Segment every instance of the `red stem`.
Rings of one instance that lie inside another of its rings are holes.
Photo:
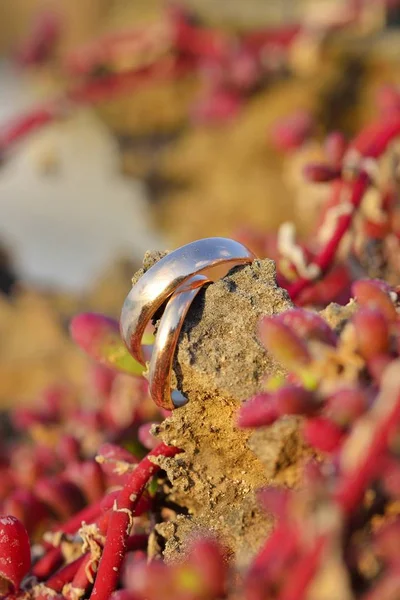
[[[34,109],[30,112],[24,115],[18,117],[6,125],[0,135],[0,149],[2,153],[9,148],[15,142],[45,125],[51,122],[55,119],[55,106],[51,104],[45,104]]]
[[[331,267],[342,239],[351,226],[354,215],[361,203],[364,194],[368,187],[369,179],[365,173],[361,173],[354,184],[350,201],[352,208],[351,212],[344,215],[339,218],[336,228],[331,238],[313,261],[313,264],[317,265],[321,271],[321,275],[325,273]],[[295,300],[303,290],[313,284],[315,280],[303,277],[300,278],[287,288],[292,300]],[[346,184],[342,184],[342,188]]]
[[[64,566],[48,579],[45,586],[50,588],[57,592],[61,592],[65,584],[69,583],[74,580],[78,571],[84,563],[87,564],[88,553],[85,554]],[[148,535],[144,534],[137,534],[129,537],[127,541],[127,551],[145,550],[148,542]]]
[[[325,536],[319,536],[315,541],[311,549],[305,552],[290,569],[290,575],[279,597],[279,600],[303,600],[306,596],[309,587],[322,561],[322,557],[328,538]]]
[[[110,510],[103,514],[104,509],[101,500],[93,505],[86,507],[70,518],[64,526],[58,528],[54,528],[53,532],[58,532],[70,534],[76,533],[81,526],[83,521],[88,524],[95,522],[99,529],[99,532],[104,535],[107,530],[109,519]],[[38,579],[43,580],[50,576],[62,563],[62,553],[60,547],[50,547],[46,554],[39,560],[33,568],[33,573]]]
[[[351,212],[340,217],[338,220],[335,230],[331,238],[321,250],[312,262],[321,269],[321,277],[332,266],[342,238],[349,229],[352,223],[355,214],[360,205],[369,184],[369,178],[366,172],[362,170],[361,164],[361,172],[351,184],[341,181],[342,188],[349,184],[351,191],[349,203],[353,206]],[[353,143],[352,147],[362,153],[362,156],[366,158],[378,158],[386,149],[389,143],[400,134],[400,120],[396,118],[381,124],[374,124],[360,134]],[[292,284],[288,286],[288,292],[294,301],[304,289],[312,285],[315,281],[314,279],[302,277]],[[334,191],[335,194],[340,193],[336,185]]]
[[[40,580],[46,579],[48,577],[62,564],[63,559],[61,549],[57,547],[53,548],[42,557],[34,566],[32,570],[32,574]]]
[[[176,78],[187,74],[192,66],[190,61],[175,59],[168,57],[150,66],[109,75],[90,80],[70,90],[66,95],[67,99],[77,104],[94,104],[104,100],[109,99],[131,90],[137,86],[140,86],[150,82]]]
[[[107,600],[115,589],[120,575],[121,566],[127,549],[127,542],[135,509],[148,481],[160,468],[151,461],[150,457],[160,456],[171,457],[175,456],[180,450],[176,448],[167,446],[162,443],[149,453],[138,465],[133,472],[131,478],[121,491],[112,510],[103,552],[93,590],[91,596],[91,600]]]
[[[33,109],[29,113],[17,117],[0,130],[0,151],[4,153],[10,149],[12,145],[20,141],[30,134],[66,114],[71,105],[93,105],[127,92],[151,82],[180,77],[189,72],[191,65],[189,61],[167,58],[149,67],[108,75],[87,81],[71,89],[57,99],[43,104]]]
[[[346,514],[351,514],[361,502],[367,487],[373,477],[375,477],[380,468],[382,455],[386,450],[394,427],[400,423],[400,397],[398,397],[394,407],[380,424],[366,452],[357,467],[346,473],[339,482],[335,497]]]
[[[139,516],[147,512],[152,508],[153,500],[149,494],[143,494],[137,504],[135,511],[135,515]],[[105,512],[111,509],[121,490],[117,490],[106,495],[102,500],[101,506],[103,511]]]
[[[279,564],[282,566],[297,552],[299,541],[297,531],[291,526],[283,522],[279,522],[272,534],[269,536],[260,550],[253,560],[249,574],[250,578],[258,572],[268,572],[272,558],[275,566],[277,562],[277,556],[279,553]]]
[[[57,592],[61,592],[65,584],[71,582],[75,576],[78,570],[86,559],[89,554],[86,553],[75,560],[69,563],[59,570],[46,581],[46,586],[52,589]]]
[[[84,559],[80,564],[73,578],[68,590],[65,591],[64,596],[69,599],[74,600],[79,597],[84,596],[91,586],[94,579],[97,568],[97,561],[94,562],[90,552],[84,555]]]
[[[129,536],[129,537],[127,541],[127,551],[131,552],[139,550],[144,550],[147,548],[148,540],[148,535],[146,534],[136,534]]]
[[[174,48],[178,53],[182,53],[197,59],[206,59],[218,62],[226,55],[229,50],[230,41],[228,36],[214,29],[199,27],[193,27],[184,19],[177,18],[175,25],[174,40]]]
[[[59,526],[54,528],[54,532],[60,532],[68,534],[72,534],[76,532],[81,526],[83,521],[87,524],[93,523],[99,517],[100,517],[103,511],[103,507],[102,503],[104,499],[102,497],[100,500],[93,504],[86,507],[71,517],[65,524],[60,527]]]
[[[118,58],[124,56],[132,56],[144,54],[153,54],[158,51],[160,57],[171,50],[176,54],[190,56],[197,61],[205,58],[216,61],[220,60],[228,50],[231,38],[220,30],[196,26],[189,23],[185,15],[180,10],[171,12],[170,19],[169,35],[164,41],[160,40],[160,31],[158,27],[152,30],[152,26],[145,29],[134,29],[118,31],[100,36],[94,41],[72,52],[65,62],[65,70],[71,74],[88,75],[103,66],[112,66],[118,62]]]

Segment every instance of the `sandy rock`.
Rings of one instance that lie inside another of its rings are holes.
[[[286,292],[276,285],[275,276],[275,265],[272,260],[255,260],[250,266],[234,268],[228,276],[209,286],[206,291],[195,299],[184,325],[179,342],[179,347],[174,367],[179,387],[189,398],[200,392],[208,393],[213,390],[239,401],[243,401],[260,389],[264,376],[280,369],[258,340],[257,327],[259,320],[262,316],[275,314],[291,308],[292,304]]]
[[[257,323],[262,315],[272,315],[290,308],[292,304],[286,292],[277,286],[275,278],[275,264],[270,260],[255,260],[251,265],[236,267],[227,276],[203,289],[192,304],[180,336],[174,369],[177,386],[189,398],[186,405],[173,411],[172,416],[154,428],[154,433],[166,443],[180,447],[184,452],[172,459],[157,459],[165,470],[172,485],[171,500],[187,508],[188,514],[179,516],[173,523],[159,525],[158,532],[166,538],[165,558],[174,561],[185,548],[188,540],[205,529],[214,532],[241,562],[246,562],[256,552],[272,525],[272,520],[266,516],[257,505],[255,491],[271,480],[264,465],[247,443],[252,432],[236,428],[236,416],[240,403],[260,389],[266,374],[280,372],[279,368],[257,339]],[[143,267],[133,279],[133,283],[161,257],[160,253],[147,254]]]
[[[305,443],[301,433],[301,429],[302,417],[288,416],[280,419],[271,426],[255,430],[250,436],[248,444],[250,448],[265,466],[266,475],[274,482],[292,487],[299,484],[303,462],[306,457],[310,457],[315,454]]]
[[[349,319],[351,319],[357,308],[357,304],[352,298],[347,305],[340,305],[336,303],[332,303],[328,305],[325,309],[320,312],[320,315],[326,320],[330,327],[336,331],[339,334],[342,330]]]

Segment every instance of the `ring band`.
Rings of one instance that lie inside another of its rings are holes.
[[[178,390],[171,391],[171,378],[174,356],[180,332],[188,311],[194,299],[204,285],[218,279],[235,266],[252,262],[256,257],[248,248],[236,241],[225,238],[206,238],[186,245],[166,255],[149,269],[132,288],[125,301],[121,315],[121,334],[130,352],[141,364],[146,364],[142,344],[142,339],[145,329],[160,307],[165,303],[165,308],[159,323],[152,351],[149,368],[149,390],[152,398],[158,406],[170,410],[183,404],[187,401]]]
[[[121,315],[121,335],[131,354],[137,361],[144,365],[145,361],[141,343],[145,328],[157,311],[178,287],[191,276],[204,273],[212,280],[211,271],[220,265],[227,265],[231,268],[237,265],[253,262],[255,256],[250,250],[240,243],[230,239],[217,237],[199,240],[186,245],[168,254],[160,260],[147,271],[132,288],[125,301]]]
[[[168,410],[171,410],[185,403],[187,399],[177,390],[171,391],[171,374],[175,352],[180,332],[187,313],[194,299],[202,287],[210,281],[205,275],[195,275],[182,284],[171,297],[168,302],[158,327],[149,367],[149,391],[152,398],[157,405]]]

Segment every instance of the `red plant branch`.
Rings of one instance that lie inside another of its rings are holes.
[[[280,600],[303,600],[306,596],[308,589],[314,578],[317,571],[320,566],[323,559],[323,553],[328,540],[327,536],[320,535],[314,542],[311,549],[303,554],[291,568],[291,575],[283,589],[280,596]]]
[[[52,589],[56,592],[61,592],[65,584],[66,584],[72,581],[83,563],[86,561],[88,554],[86,553],[69,563],[58,571],[48,579],[45,586]]]
[[[134,29],[106,35],[72,53],[66,60],[64,67],[66,73],[80,74],[85,77],[83,82],[72,88],[59,98],[33,109],[28,113],[17,118],[4,128],[0,136],[0,151],[4,153],[11,145],[42,126],[64,115],[72,105],[92,104],[129,91],[150,81],[174,78],[202,68],[203,64],[210,64],[226,70],[225,61],[235,59],[238,48],[259,65],[258,77],[263,77],[262,57],[268,50],[279,49],[283,52],[288,49],[302,29],[301,24],[281,28],[260,30],[250,34],[234,35],[225,33],[221,30],[193,25],[185,12],[175,6],[167,12],[164,35],[161,34],[160,26],[156,24],[153,29],[142,30]],[[136,66],[129,70],[118,72],[118,56],[137,58]],[[91,75],[102,67],[111,69],[112,74],[96,78]],[[39,38],[48,37],[48,24],[39,30]],[[143,64],[143,56],[148,58],[153,52],[154,56],[151,64]],[[53,23],[54,35],[58,32]]]
[[[59,114],[57,110],[57,103],[49,103],[42,106],[37,107],[27,114],[20,116],[11,121],[5,126],[3,126],[0,136],[0,149],[3,154],[13,143],[23,138],[30,133],[53,121]]]
[[[67,584],[67,587],[63,595],[68,599],[73,600],[78,597],[86,595],[86,593],[92,585],[97,567],[97,560],[94,560],[90,552],[85,555],[84,559],[80,564],[70,584]]]
[[[62,564],[63,558],[61,549],[57,547],[53,548],[40,559],[34,566],[32,570],[32,574],[40,580],[43,580],[47,578]]]
[[[334,185],[335,196],[348,189],[350,193],[349,203],[351,207],[350,211],[339,217],[336,227],[330,239],[313,260],[310,266],[314,264],[320,277],[327,272],[333,263],[341,241],[351,226],[355,214],[369,185],[370,179],[362,164],[362,159],[369,158],[376,159],[385,151],[389,143],[400,134],[400,119],[396,118],[383,123],[378,123],[373,125],[359,135],[351,147],[361,153],[359,173],[353,181],[349,182],[342,180],[339,187]],[[293,300],[297,299],[301,292],[315,282],[314,278],[301,277],[286,288]]]
[[[65,585],[75,580],[75,585],[78,581],[77,574],[83,572],[88,563],[89,557],[90,559],[89,553],[86,553],[64,566],[51,576],[46,582],[46,587],[50,588],[57,592],[62,592],[64,585]],[[144,534],[137,534],[129,537],[127,541],[127,550],[129,551],[145,549],[148,541],[148,536]]]
[[[365,455],[356,468],[345,474],[339,483],[336,493],[336,498],[343,510],[349,515],[355,509],[362,499],[366,489],[371,480],[376,476],[381,465],[381,459],[389,444],[391,435],[400,422],[400,396],[396,402],[393,408],[379,425]]]
[[[86,81],[72,88],[60,97],[36,107],[29,112],[12,120],[0,130],[0,152],[4,154],[16,143],[20,141],[30,134],[44,126],[66,115],[72,106],[93,105],[120,95],[153,81],[159,81],[182,76],[190,71],[190,61],[167,58],[149,67],[104,76]]]
[[[103,511],[103,506],[104,498],[100,498],[102,499],[86,507],[71,517],[65,524],[60,527],[55,527],[53,531],[73,534],[81,527],[82,521],[88,524],[93,522],[100,517]]]
[[[130,479],[118,496],[112,510],[103,552],[91,597],[92,600],[107,600],[115,589],[119,578],[121,567],[127,548],[127,543],[136,506],[145,487],[151,477],[159,470],[158,466],[151,461],[151,457],[161,456],[172,457],[181,451],[177,448],[169,447],[162,443],[147,455],[134,470]]]

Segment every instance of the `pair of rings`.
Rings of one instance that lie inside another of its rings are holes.
[[[128,349],[134,358],[144,366],[146,361],[145,351],[142,342],[143,335],[147,326],[164,303],[165,308],[159,324],[150,359],[149,372],[149,388],[151,397],[158,406],[170,410],[182,405],[187,401],[178,390],[171,391],[171,374],[174,356],[180,332],[191,303],[204,285],[217,279],[235,266],[250,263],[255,259],[255,255],[241,243],[225,238],[206,238],[188,244],[168,254],[151,267],[132,288],[124,303],[121,316],[121,334]]]

